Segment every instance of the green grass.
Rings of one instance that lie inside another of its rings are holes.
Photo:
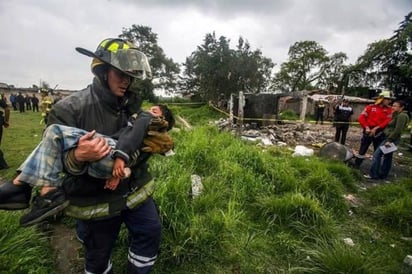
[[[371,216],[380,222],[385,224],[385,225],[401,231],[405,236],[412,237],[412,180],[405,178],[398,182],[398,184],[387,184],[373,189],[364,195],[370,207],[370,212]]]
[[[55,258],[48,244],[48,240],[46,236],[32,228],[20,228],[18,225],[18,221],[21,214],[18,212],[0,212],[0,273],[17,273],[44,274],[55,273],[54,264],[55,266]]]
[[[194,128],[190,130],[181,127],[171,132],[175,142],[175,155],[171,157],[154,156],[151,160],[151,171],[157,182],[155,196],[162,220],[163,230],[161,251],[153,273],[332,273],[401,273],[403,257],[412,253],[411,242],[401,240],[401,236],[410,236],[412,179],[405,178],[395,183],[358,192],[359,176],[345,165],[312,157],[308,158],[292,157],[291,151],[283,148],[272,147],[264,151],[257,145],[245,142],[227,132],[221,132],[207,121],[221,117],[207,106],[195,107],[172,106],[174,113],[185,118]],[[2,178],[12,178],[14,171],[40,139],[42,128],[39,114],[28,113],[24,114],[12,113],[11,127],[5,130],[2,149],[11,168],[0,172]],[[19,213],[2,212],[4,225],[0,227],[0,235],[7,233],[7,239],[16,237],[24,231],[24,237],[30,240],[23,248],[51,252],[45,244],[45,237],[34,230],[19,228],[16,222]],[[128,240],[127,231],[123,228],[113,255],[115,273],[125,273]],[[14,270],[25,265],[20,261],[30,260],[31,255],[9,249],[0,253],[0,265]],[[53,254],[43,260],[40,252],[39,261],[30,261],[31,269],[14,273],[41,273],[54,259]],[[202,194],[195,198],[190,195],[192,174],[200,175],[204,188]],[[362,198],[363,206],[352,209],[343,196],[348,193],[354,194]],[[343,243],[344,238],[352,238],[356,246],[349,246]]]
[[[306,255],[304,262],[305,267],[297,267],[293,269],[294,272],[301,273],[314,273],[318,274],[322,273],[326,274],[335,273],[350,274],[354,273],[361,274],[368,274],[389,273],[390,269],[387,265],[382,265],[380,261],[381,256],[377,251],[366,255],[361,248],[357,246],[349,246],[342,241],[334,240],[328,240],[324,239],[303,251]]]

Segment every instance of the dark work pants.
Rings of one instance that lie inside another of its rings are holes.
[[[361,143],[360,148],[358,153],[360,156],[364,156],[369,148],[370,144],[373,144],[374,150],[375,151],[378,149],[380,144],[385,140],[385,136],[383,132],[379,131],[374,137],[370,136],[364,132],[361,139]],[[355,166],[359,168],[363,161],[363,157],[356,157],[355,162]]]
[[[349,128],[349,125],[347,124],[338,124],[336,125],[335,142],[339,142],[344,145],[345,145],[347,133]]]
[[[320,121],[322,125],[323,123],[323,116],[324,110],[322,109],[323,110],[318,110],[316,114],[316,124]]]
[[[9,167],[7,163],[4,158],[4,155],[1,149],[0,151],[0,169],[5,169],[9,168]],[[3,133],[4,118],[1,114],[0,116],[0,144],[1,144]]]
[[[4,155],[1,149],[0,151],[0,169],[6,169],[10,167],[8,165],[4,158]]]
[[[25,105],[23,104],[18,104],[19,106],[19,111],[20,113],[25,112]]]
[[[146,274],[150,272],[156,259],[160,244],[161,232],[161,225],[156,206],[152,198],[150,198],[136,209],[123,211],[121,215],[109,219],[94,221],[84,221],[78,220],[77,233],[84,242],[85,252],[85,267],[86,273],[102,274],[103,273],[112,273],[111,253],[116,240],[119,234],[122,223],[126,224],[129,234],[130,242],[128,256],[127,274]]]

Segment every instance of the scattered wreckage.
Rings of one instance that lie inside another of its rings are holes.
[[[294,156],[312,156],[316,150],[319,150],[319,155],[325,157],[343,161],[349,161],[353,156],[353,150],[347,146],[334,142],[335,130],[330,124],[318,125],[306,123],[281,123],[274,125],[269,125],[258,128],[253,124],[243,124],[241,131],[237,125],[233,125],[226,119],[221,119],[215,122],[219,129],[230,131],[234,134],[239,135],[241,139],[258,143],[260,143],[265,146],[283,146],[294,147]],[[358,143],[360,139],[359,128],[353,128],[348,135],[348,140],[351,139]]]

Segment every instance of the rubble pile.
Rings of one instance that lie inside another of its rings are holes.
[[[318,124],[304,123],[288,123],[268,125],[259,128],[253,123],[243,125],[241,132],[240,131],[236,124],[231,128],[228,119],[221,119],[215,123],[220,130],[227,130],[231,131],[235,134],[240,134],[242,139],[254,141],[260,141],[265,145],[281,145],[294,146],[299,145],[319,147],[327,143],[334,141],[335,129],[329,122],[322,125]],[[347,138],[348,142],[350,141],[355,142],[355,147],[357,147],[360,140],[360,129],[356,127],[350,127]]]

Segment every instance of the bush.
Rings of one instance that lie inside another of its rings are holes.
[[[299,115],[293,110],[289,109],[285,109],[287,110],[282,111],[279,116],[281,120],[290,120],[294,121],[299,119]]]

